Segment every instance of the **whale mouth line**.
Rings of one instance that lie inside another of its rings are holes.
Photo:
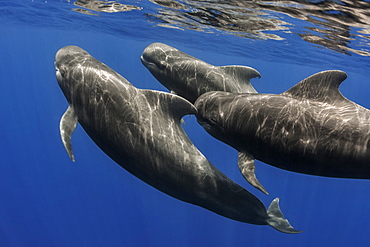
[[[146,66],[156,66],[154,62],[151,62],[146,59],[143,53],[140,58],[142,63]]]
[[[157,63],[149,61],[150,60],[145,59],[144,55],[143,54],[140,58],[142,63],[143,63],[144,66],[150,70],[160,70],[160,68],[157,64]]]
[[[57,65],[56,60],[54,63],[54,67],[56,71],[59,71],[59,69]]]

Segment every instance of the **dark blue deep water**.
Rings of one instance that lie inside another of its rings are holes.
[[[259,93],[281,93],[305,78],[319,71],[333,69],[344,70],[349,76],[339,88],[347,98],[370,109],[370,1],[205,1],[152,1],[140,0],[126,1],[18,0],[8,1],[0,0],[1,35],[0,40],[0,134],[0,246],[10,247],[17,246],[100,246],[104,247],[137,246],[163,247],[168,246],[280,246],[284,247],[323,246],[370,246],[370,181],[364,180],[327,178],[289,172],[256,161],[258,178],[271,195],[266,196],[249,185],[241,175],[237,167],[237,151],[211,137],[196,123],[195,117],[185,116],[186,132],[202,153],[220,170],[255,195],[267,206],[276,197],[280,197],[280,207],[293,226],[304,233],[293,235],[281,233],[268,226],[258,226],[237,222],[217,215],[202,208],[179,201],[152,188],[124,170],[103,153],[78,125],[73,137],[73,141],[76,163],[71,162],[63,147],[59,133],[59,121],[68,105],[55,79],[54,58],[56,51],[65,45],[77,45],[88,51],[93,56],[121,74],[137,87],[167,91],[140,62],[140,56],[145,47],[154,42],[165,43],[214,65],[246,65],[257,69],[262,74],[262,79],[253,79],[252,83]]]

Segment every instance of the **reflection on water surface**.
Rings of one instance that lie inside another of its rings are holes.
[[[263,39],[284,40],[287,35],[296,34],[304,40],[313,44],[346,54],[355,53],[365,56],[370,56],[370,1],[332,0],[325,0],[268,1],[258,0],[244,1],[234,0],[222,1],[200,0],[196,1],[150,0],[154,5],[154,12],[139,6],[144,1],[133,1],[135,5],[128,5],[114,1],[75,0],[75,5],[91,10],[102,12],[118,12],[134,10],[141,10],[149,22],[166,27],[197,30],[202,32],[223,33],[235,35],[251,39]],[[88,14],[95,14],[90,11],[84,11]]]
[[[85,8],[86,9],[75,8],[72,10],[79,12],[91,15],[98,15],[88,10],[111,13],[118,12],[122,12],[134,10],[139,10],[142,8],[132,5],[128,5],[119,3],[115,1],[102,1],[82,0],[78,0],[74,2],[74,5]]]

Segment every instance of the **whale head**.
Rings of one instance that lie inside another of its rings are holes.
[[[141,61],[143,64],[158,81],[164,86],[171,91],[181,95],[182,94],[186,93],[189,89],[187,85],[187,81],[192,79],[195,80],[195,74],[196,69],[201,70],[202,66],[206,63],[191,56],[175,48],[162,43],[153,43],[146,47],[143,52],[141,57]],[[182,96],[186,98],[183,94]]]
[[[55,65],[57,81],[69,103],[71,100],[72,94],[78,83],[81,83],[83,78],[83,65],[87,58],[91,56],[83,49],[76,46],[67,46],[62,48],[56,53],[54,65]]]
[[[161,69],[165,69],[168,65],[169,64],[165,62],[170,52],[176,50],[176,49],[162,43],[153,43],[151,44],[145,48],[141,56],[141,61],[145,67],[146,67],[152,72],[153,70],[153,72],[157,71]]]
[[[209,133],[214,136],[214,135],[218,135],[222,133],[222,129],[220,124],[223,120],[223,112],[221,112],[223,102],[222,95],[227,95],[230,93],[217,91],[212,91],[204,94],[199,97],[194,104],[197,109],[197,120],[200,125]]]
[[[237,135],[235,136],[234,130],[240,126],[246,124],[242,121],[239,121],[239,117],[231,112],[241,112],[243,108],[243,105],[238,103],[238,98],[244,95],[249,95],[252,97],[259,94],[241,94],[219,91],[212,91],[203,94],[196,100],[194,104],[197,110],[197,114],[196,115],[198,123],[211,135],[215,138],[220,140],[225,143],[235,148],[239,145],[240,140]]]
[[[141,61],[146,68],[151,72],[154,77],[167,87],[167,85],[171,83],[166,83],[167,81],[171,81],[175,79],[174,74],[170,72],[177,67],[178,63],[184,60],[188,55],[172,47],[162,43],[153,43],[146,47],[141,56]]]

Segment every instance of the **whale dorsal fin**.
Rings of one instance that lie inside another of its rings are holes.
[[[290,89],[280,95],[288,95],[295,98],[308,99],[329,103],[334,103],[332,102],[347,100],[339,91],[339,85],[347,78],[347,74],[345,72],[337,70],[330,70],[317,73],[305,79],[294,86]]]
[[[219,68],[223,69],[225,73],[229,74],[230,75],[242,85],[244,90],[240,93],[258,93],[250,83],[251,79],[256,77],[261,78],[261,77],[260,73],[256,70],[250,67],[246,66],[235,65],[231,65],[229,66],[220,66]]]
[[[196,114],[197,110],[194,105],[187,100],[179,96],[170,93],[152,90],[141,89],[140,91],[144,94],[148,102],[153,108],[160,109],[174,119],[180,121],[183,116],[190,114]]]

